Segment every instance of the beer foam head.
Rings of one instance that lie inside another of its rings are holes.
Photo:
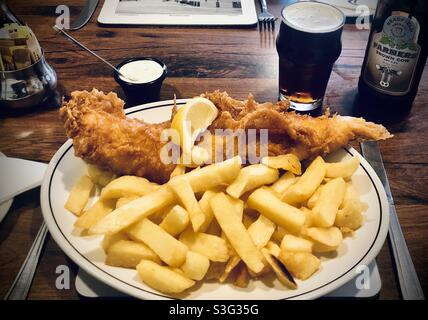
[[[322,3],[309,1],[311,2],[300,2],[294,3],[285,7],[282,12],[282,18],[283,22],[292,28],[301,31],[311,33],[325,33],[334,31],[341,28],[345,22],[345,18],[342,12],[333,6]]]

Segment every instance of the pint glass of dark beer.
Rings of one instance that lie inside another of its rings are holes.
[[[294,3],[285,7],[282,11],[282,19],[276,45],[279,56],[279,100],[289,99],[292,108],[298,111],[308,112],[322,106],[322,102],[333,65],[341,53],[341,34],[345,19],[343,13],[335,7],[323,3],[307,1]]]

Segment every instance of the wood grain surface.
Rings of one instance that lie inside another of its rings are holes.
[[[162,60],[168,65],[169,74],[164,83],[161,93],[161,99],[171,99],[175,93],[180,98],[186,98],[217,89],[228,91],[233,97],[244,98],[251,92],[258,101],[275,101],[277,97],[278,59],[275,46],[275,33],[261,32],[256,28],[127,27],[107,27],[98,25],[96,19],[101,8],[102,1],[92,19],[83,29],[73,32],[73,36],[105,58],[116,64],[127,58],[138,56],[152,56]],[[395,137],[380,144],[402,228],[424,291],[428,294],[428,136],[428,73],[425,69],[411,114],[404,124],[394,128]],[[47,60],[55,69],[58,75],[61,94],[67,97],[73,90],[97,88],[104,91],[117,91],[122,98],[124,94],[114,79],[110,70],[94,58],[54,32],[52,28],[56,18],[55,9],[59,2],[55,0],[43,0],[37,1],[16,0],[8,2],[13,11],[32,28],[44,49]],[[8,156],[48,162],[57,150],[67,140],[58,116],[57,103],[50,101],[44,105],[27,112],[9,112],[0,108],[0,150]],[[12,208],[0,226],[0,297],[6,293],[27,254],[42,220],[38,188],[15,198]],[[354,100],[357,93],[357,85],[369,30],[358,30],[353,23],[345,26],[342,38],[343,50],[333,69],[326,94],[325,103],[332,111],[350,115],[355,114]],[[47,242],[28,299],[80,299],[74,288],[74,277],[79,268],[66,256],[50,237]],[[377,259],[382,281],[379,299],[400,299],[400,294],[387,241]],[[72,269],[71,289],[59,290],[55,287],[56,269],[58,265],[67,265]],[[78,14],[84,1],[76,0],[62,0],[62,4],[70,5],[72,16]],[[281,8],[287,1],[268,1],[270,11],[279,18]]]

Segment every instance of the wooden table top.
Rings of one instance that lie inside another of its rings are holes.
[[[168,64],[169,74],[162,88],[161,99],[171,99],[174,93],[180,98],[185,98],[216,89],[226,90],[234,97],[244,99],[250,91],[258,101],[275,101],[277,97],[278,58],[275,47],[275,34],[259,32],[257,28],[243,29],[208,28],[148,27],[101,27],[95,22],[102,5],[99,5],[90,23],[80,30],[72,33],[76,38],[102,56],[116,64],[127,58],[137,56],[154,56]],[[428,159],[428,72],[425,70],[411,114],[406,123],[394,132],[394,138],[380,143],[382,153],[403,231],[426,296],[428,288]],[[55,33],[52,28],[56,18],[55,10],[58,0],[45,0],[37,1],[15,0],[9,2],[13,11],[33,29],[45,51],[47,60],[55,69],[58,75],[61,93],[68,96],[72,90],[97,88],[104,91],[115,91],[123,95],[110,70],[91,56]],[[0,113],[0,151],[11,157],[18,157],[47,163],[66,139],[57,108],[49,104],[32,112],[18,115]],[[16,197],[9,213],[0,226],[0,297],[5,294],[22,264],[42,221],[38,188]],[[345,26],[342,38],[343,50],[333,69],[326,94],[325,105],[342,114],[353,114],[352,106],[357,90],[357,85],[369,30],[359,30],[352,24]],[[48,238],[29,295],[29,299],[79,299],[74,287],[74,278],[78,268],[59,248],[52,239]],[[400,295],[393,269],[393,261],[386,241],[377,259],[382,280],[381,299],[399,299]],[[55,271],[58,265],[67,265],[72,268],[71,290],[58,290],[55,285],[56,276]],[[84,0],[65,0],[61,2],[70,6],[73,15],[79,12]],[[269,1],[270,11],[278,17],[285,1]]]

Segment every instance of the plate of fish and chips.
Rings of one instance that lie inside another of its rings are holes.
[[[361,274],[376,256],[384,243],[389,225],[389,214],[386,196],[379,178],[361,155],[346,144],[353,139],[385,139],[391,137],[384,127],[360,119],[327,115],[317,119],[286,112],[287,104],[257,104],[251,96],[245,101],[234,100],[224,93],[216,92],[202,95],[219,110],[207,126],[207,131],[224,128],[233,130],[269,129],[268,154],[257,163],[246,163],[248,159],[234,152],[221,161],[189,166],[160,163],[159,151],[166,142],[160,137],[162,130],[176,126],[173,118],[195,101],[190,99],[163,101],[135,107],[123,111],[123,103],[113,92],[108,95],[95,91],[72,93],[72,99],[64,104],[61,113],[69,139],[56,153],[49,164],[41,190],[41,205],[45,221],[54,240],[71,259],[93,277],[121,292],[142,299],[313,299],[325,295]],[[208,152],[225,139],[212,134]]]

